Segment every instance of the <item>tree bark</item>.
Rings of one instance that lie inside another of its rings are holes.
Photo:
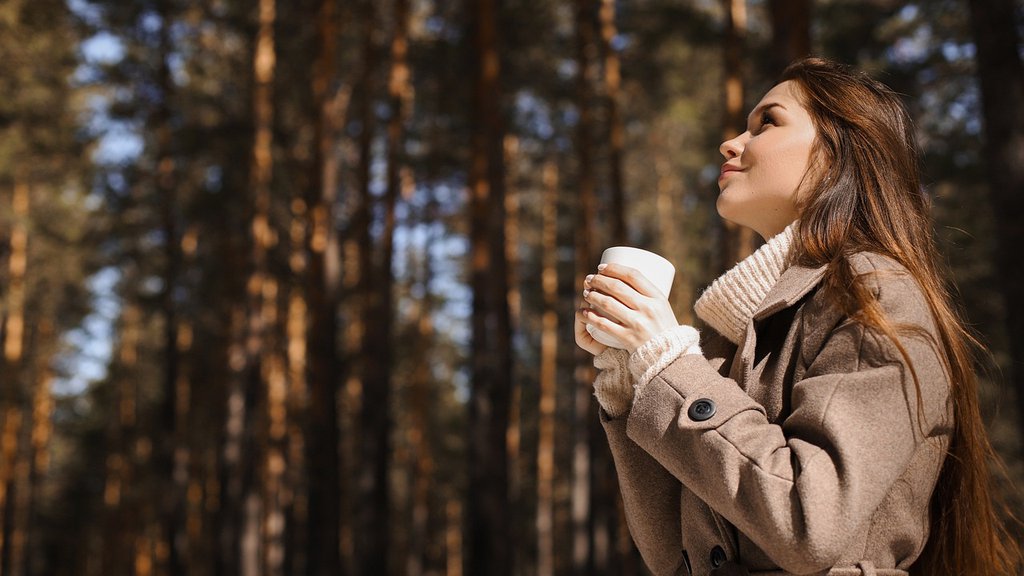
[[[536,532],[537,542],[537,576],[554,576],[554,507],[555,423],[558,341],[558,275],[557,264],[558,182],[557,165],[552,160],[544,164],[543,179],[544,199],[542,213],[542,278],[543,304],[540,375],[539,382],[540,391],[538,417],[537,494]]]
[[[505,252],[508,269],[508,292],[507,301],[510,317],[510,339],[514,344],[521,328],[522,318],[522,292],[520,288],[520,263],[519,254],[520,232],[520,192],[516,186],[516,169],[519,153],[519,140],[515,135],[505,134],[503,148],[506,168],[505,221]],[[522,483],[523,479],[521,447],[523,422],[522,401],[522,382],[514,362],[510,376],[511,388],[509,403],[509,420],[506,437],[509,477],[509,505],[513,513],[508,530],[509,548],[512,554],[510,570],[518,574],[524,564],[522,508]]]
[[[156,170],[152,178],[158,201],[164,244],[163,289],[160,298],[163,320],[163,397],[161,411],[162,434],[159,448],[160,476],[167,486],[161,505],[163,533],[168,552],[164,568],[172,575],[188,571],[187,562],[190,556],[185,535],[185,506],[188,477],[189,449],[184,435],[187,413],[187,402],[179,395],[187,392],[188,381],[179,382],[181,358],[178,339],[179,321],[175,296],[179,282],[180,266],[176,161],[172,148],[172,100],[174,88],[169,63],[173,49],[170,30],[173,18],[168,0],[157,0],[156,8],[161,24],[156,55],[157,85],[160,91],[160,98],[152,117],[152,129],[156,136]]]
[[[1019,422],[1024,432],[1024,303],[1020,300],[1024,289],[1024,270],[1020,265],[1020,249],[1024,242],[1024,70],[1019,51],[1020,42],[1014,0],[970,0],[972,25],[977,49],[976,65],[981,89],[982,110],[985,128],[984,157],[988,164],[987,171],[997,235],[996,266],[1005,300],[1011,364],[1006,371],[1009,387],[1016,392]]]
[[[5,389],[0,391],[0,487],[0,574],[10,574],[17,558],[18,550],[16,515],[18,501],[19,473],[22,468],[21,430],[29,418],[25,418],[24,397],[27,392],[22,383],[22,366],[26,341],[26,279],[28,260],[28,223],[31,199],[29,183],[22,177],[16,176],[13,188],[11,211],[14,221],[10,234],[10,254],[8,264],[8,289],[3,331],[3,340],[2,384]]]
[[[372,248],[374,243],[368,229],[364,233],[363,249],[366,279],[363,285],[365,337],[361,356],[364,363],[363,390],[360,427],[361,441],[360,503],[362,507],[359,552],[360,574],[389,574],[391,536],[390,531],[391,499],[390,495],[391,421],[393,342],[393,278],[392,267],[395,214],[399,182],[398,150],[401,134],[402,99],[395,91],[398,76],[408,73],[404,62],[406,45],[404,24],[396,20],[396,36],[392,40],[392,59],[398,49],[397,61],[393,61],[388,84],[388,102],[393,112],[386,128],[387,147],[383,229],[375,259]],[[371,185],[373,102],[376,95],[371,81],[364,84],[363,132],[360,141],[360,184],[364,208],[372,205]],[[374,75],[376,67],[375,47],[372,29],[367,29],[365,75]],[[396,9],[403,10],[404,0],[400,0]],[[365,221],[368,225],[372,218],[372,210]],[[367,6],[366,10],[375,10],[374,6]]]
[[[245,410],[250,424],[244,428],[248,436],[248,450],[244,450],[243,483],[241,492],[242,518],[240,533],[240,571],[243,576],[255,576],[265,571],[271,574],[280,573],[279,559],[267,555],[274,553],[282,532],[277,528],[269,529],[268,515],[276,513],[277,499],[275,479],[279,472],[274,450],[263,452],[276,421],[268,425],[267,418],[275,408],[264,403],[277,401],[277,391],[281,385],[283,365],[275,345],[276,334],[278,285],[269,267],[270,250],[277,244],[277,235],[271,220],[271,185],[273,169],[273,127],[274,117],[273,86],[276,64],[275,38],[276,0],[258,0],[258,25],[253,55],[254,90],[253,95],[253,119],[255,135],[253,143],[250,182],[252,208],[250,272],[247,289],[246,356],[248,361],[246,379],[249,390],[246,396],[254,400]],[[265,411],[261,418],[256,405],[263,405]]]
[[[626,210],[623,167],[625,137],[619,102],[621,87],[621,68],[618,54],[613,45],[617,32],[614,0],[601,0],[600,12],[601,34],[601,47],[604,59],[604,81],[609,139],[609,180],[611,201],[612,243],[616,245],[628,245],[628,236],[626,228]]]
[[[584,276],[596,268],[597,258],[594,229],[596,217],[592,114],[593,81],[591,64],[595,58],[594,27],[594,6],[592,0],[575,0],[576,22],[577,95],[578,120],[576,137],[578,196],[576,223],[576,253],[574,290],[581,290]],[[571,497],[572,537],[572,569],[574,574],[590,573],[601,558],[595,558],[593,543],[593,521],[591,493],[592,484],[591,420],[597,416],[591,393],[595,373],[590,355],[577,347],[573,350],[576,360],[573,419],[573,452]]]
[[[510,341],[510,312],[508,306],[508,275],[505,251],[505,190],[503,152],[504,127],[501,102],[500,41],[498,37],[499,0],[480,0],[471,4],[473,94],[472,121],[473,130],[469,174],[471,233],[471,282],[473,293],[472,324],[472,376],[469,412],[469,470],[466,574],[510,574],[511,553],[506,535],[511,519],[508,500],[507,432],[511,386],[512,360]]]
[[[774,68],[773,73],[777,76],[793,60],[809,55],[811,51],[811,22],[812,0],[769,0],[769,7],[772,30],[772,51]]]
[[[331,90],[336,73],[336,48],[339,35],[336,0],[321,0],[317,31],[319,50],[313,78],[313,95],[319,112],[314,126],[316,143],[312,180],[307,198],[309,216],[307,253],[309,258],[306,285],[310,325],[306,351],[309,369],[309,414],[307,463],[309,488],[307,533],[308,543],[309,576],[333,576],[342,572],[339,542],[341,526],[341,472],[338,394],[341,378],[337,345],[337,323],[340,283],[340,252],[338,235],[334,224],[338,190],[338,163],[334,148],[339,126],[339,93]]]
[[[418,281],[423,295],[419,300],[419,308],[417,313],[414,352],[416,359],[410,383],[410,409],[409,448],[413,458],[411,518],[408,554],[405,572],[406,576],[422,576],[429,567],[428,550],[434,547],[430,541],[432,535],[429,530],[431,517],[435,512],[431,507],[431,493],[435,483],[434,429],[431,416],[436,410],[433,393],[434,385],[429,362],[433,352],[432,344],[436,338],[433,315],[435,303],[430,287],[434,273],[430,248],[433,242],[432,234],[425,240],[420,257],[422,261]],[[432,197],[427,202],[421,226],[431,226],[436,214],[436,203]]]
[[[743,67],[747,25],[746,0],[721,0],[725,18],[725,32],[723,40],[725,109],[723,115],[723,126],[722,135],[723,141],[733,139],[744,130],[745,120],[744,109],[745,93]],[[721,219],[722,224],[720,253],[721,257],[720,271],[725,271],[754,252],[757,239],[754,230]],[[775,10],[794,4],[791,0],[772,0],[773,22],[776,15]]]

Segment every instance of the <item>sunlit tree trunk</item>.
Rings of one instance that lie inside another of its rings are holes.
[[[105,464],[103,500],[103,546],[100,566],[103,574],[128,574],[131,568],[134,535],[138,529],[140,517],[136,499],[134,452],[138,417],[138,384],[135,372],[138,365],[141,315],[138,305],[129,301],[122,310],[118,330],[119,337],[116,369],[111,378],[115,390],[112,411],[116,416],[108,423],[107,440],[109,446]]]
[[[1020,424],[1024,431],[1024,304],[1020,301],[1024,290],[1024,271],[1020,264],[1020,249],[1024,244],[1024,71],[1019,50],[1020,40],[1014,0],[970,0],[972,22],[977,50],[976,65],[981,89],[983,117],[985,124],[984,159],[988,164],[986,172],[989,182],[997,235],[996,265],[1004,294],[1012,363],[1007,372],[1010,388],[1016,391]]]
[[[341,255],[335,221],[338,186],[338,165],[335,145],[347,100],[347,91],[334,90],[337,41],[339,35],[336,0],[320,0],[317,33],[319,51],[313,78],[313,96],[318,108],[314,129],[316,143],[313,165],[313,176],[307,199],[309,208],[307,289],[310,327],[306,350],[309,369],[309,409],[307,475],[309,486],[307,537],[309,575],[326,576],[341,573],[340,545],[341,515],[341,473],[338,396],[341,380],[337,341]]]
[[[434,476],[435,460],[433,444],[435,436],[431,416],[435,413],[436,405],[433,394],[434,386],[429,360],[433,352],[432,342],[436,339],[433,311],[435,305],[430,286],[434,274],[430,249],[434,235],[429,235],[421,248],[421,266],[418,280],[423,296],[419,299],[416,319],[414,352],[416,359],[410,383],[409,403],[411,422],[409,428],[409,449],[413,457],[411,519],[408,553],[405,572],[406,576],[422,576],[428,566],[428,549],[434,536],[429,531],[431,516],[437,512],[431,509],[431,493],[435,485]],[[432,224],[436,211],[436,202],[431,198],[427,203],[421,225],[428,226]]]
[[[725,23],[723,46],[724,63],[723,76],[725,94],[722,137],[723,141],[732,139],[745,130],[744,100],[745,96],[743,63],[745,40],[747,27],[746,0],[722,0]],[[757,240],[753,229],[722,220],[721,242],[720,251],[721,259],[720,270],[724,271],[753,252]],[[771,3],[773,7],[787,3],[789,0]]]
[[[508,292],[507,301],[510,317],[510,335],[514,354],[514,343],[521,329],[522,317],[522,292],[520,286],[520,270],[521,264],[519,256],[520,230],[520,192],[517,188],[516,182],[519,157],[519,138],[507,133],[504,138],[504,160],[506,168],[505,189],[505,253],[508,269]],[[506,436],[506,446],[508,458],[509,492],[508,496],[510,508],[513,512],[508,531],[509,547],[512,555],[510,568],[513,573],[519,573],[524,562],[522,508],[522,492],[523,471],[521,467],[523,460],[521,452],[523,420],[522,403],[522,378],[514,362],[510,376],[509,420]]]
[[[23,484],[19,474],[24,467],[21,436],[23,428],[30,420],[24,409],[24,397],[27,392],[22,381],[22,365],[26,342],[26,279],[28,259],[28,222],[30,210],[30,186],[24,178],[16,177],[13,188],[11,211],[13,222],[10,234],[10,254],[8,262],[8,283],[6,310],[3,326],[3,359],[0,383],[5,389],[0,391],[0,480],[0,574],[16,574],[20,534],[17,530],[18,487]]]
[[[480,0],[472,3],[470,20],[472,44],[471,50],[473,102],[471,115],[472,137],[469,173],[471,231],[470,248],[471,285],[473,292],[472,323],[472,374],[468,425],[469,477],[466,541],[466,573],[502,576],[510,573],[511,554],[507,534],[511,521],[508,499],[507,433],[512,369],[508,299],[508,275],[505,238],[505,170],[503,158],[504,125],[501,106],[501,59],[498,21],[500,9],[499,0]]]
[[[180,270],[177,179],[171,122],[174,84],[171,78],[170,63],[172,48],[171,32],[172,16],[168,0],[157,0],[155,8],[161,22],[157,51],[157,85],[160,91],[160,98],[153,113],[151,127],[156,136],[156,163],[153,182],[158,201],[164,245],[163,289],[160,298],[163,318],[163,397],[160,418],[160,443],[157,447],[161,481],[167,485],[160,505],[167,557],[160,567],[175,575],[186,571],[189,557],[185,535],[185,505],[188,476],[189,450],[185,436],[189,384],[186,377],[180,373],[181,357],[179,349],[179,314],[175,296],[178,290]]]
[[[33,379],[33,388],[31,398],[32,416],[25,459],[27,470],[26,488],[22,494],[23,500],[21,531],[25,536],[22,553],[14,552],[14,558],[22,556],[24,560],[12,562],[12,574],[32,575],[37,573],[39,542],[44,530],[38,523],[40,504],[45,497],[44,484],[48,469],[53,425],[54,401],[51,389],[54,375],[50,362],[56,344],[53,321],[43,317],[36,325]],[[32,549],[27,548],[31,543],[35,543]]]
[[[390,534],[390,476],[391,360],[392,308],[391,237],[394,227],[391,150],[387,152],[386,192],[383,204],[384,222],[379,244],[375,244],[370,229],[374,219],[372,184],[374,110],[377,100],[376,83],[373,78],[377,74],[378,60],[374,25],[368,25],[364,33],[364,76],[362,106],[362,131],[360,136],[359,183],[362,202],[359,210],[368,212],[360,220],[360,233],[362,238],[361,257],[364,338],[360,358],[364,368],[360,420],[359,519],[356,544],[360,574],[388,574]],[[373,13],[381,9],[376,3],[365,4],[367,23],[378,21],[379,16]],[[387,144],[392,146],[390,122],[386,129]]]
[[[677,266],[677,273],[669,295],[669,300],[680,322],[691,325],[694,319],[692,309],[694,299],[691,278],[693,271],[684,268],[688,260],[690,248],[684,238],[680,220],[685,217],[682,206],[686,198],[687,192],[685,185],[672,165],[671,158],[674,150],[665,143],[665,139],[660,133],[651,137],[656,178],[655,191],[657,209],[658,235],[665,256]]]
[[[593,0],[576,0],[576,55],[578,71],[576,93],[578,116],[576,140],[578,190],[577,194],[575,271],[573,287],[581,289],[584,276],[596,269],[596,250],[594,228],[596,217],[595,185],[593,154],[593,126],[591,100],[593,96],[592,63],[595,57]],[[591,470],[592,463],[590,426],[592,418],[596,418],[591,389],[595,374],[590,355],[576,346],[574,351],[576,363],[572,428],[573,440],[571,506],[572,528],[572,569],[574,574],[588,573],[595,564],[595,551],[592,547]]]
[[[542,263],[542,288],[544,305],[542,319],[541,358],[539,384],[540,388],[538,418],[537,488],[537,509],[535,526],[537,541],[537,576],[554,576],[554,478],[555,456],[555,421],[558,345],[558,296],[557,239],[559,186],[557,164],[549,160],[544,166],[543,176],[542,241],[543,252]]]
[[[284,386],[283,363],[275,346],[279,286],[269,267],[270,250],[278,243],[271,219],[271,183],[273,168],[273,86],[276,64],[274,26],[276,18],[275,0],[260,0],[258,4],[258,25],[253,55],[254,88],[253,107],[254,136],[250,174],[252,217],[251,221],[250,272],[247,289],[246,356],[248,363],[245,377],[249,388],[248,397],[255,401],[246,408],[249,423],[245,432],[249,437],[243,450],[242,521],[240,533],[240,571],[243,576],[280,573],[282,558],[277,557],[283,526],[273,523],[277,513],[277,482],[283,467],[277,449],[266,445],[268,439],[279,439],[284,416],[278,413],[281,390]],[[264,414],[257,414],[256,405],[264,406]]]
[[[446,502],[445,513],[446,518],[444,538],[445,548],[445,576],[462,576],[464,563],[463,530],[463,510],[459,498],[453,497]]]
[[[625,133],[619,103],[621,87],[620,59],[614,45],[617,32],[614,0],[601,0],[599,13],[601,29],[600,37],[604,63],[604,83],[609,135],[609,181],[611,200],[611,241],[616,245],[624,245],[628,243],[624,177],[623,172],[623,159],[625,143]]]

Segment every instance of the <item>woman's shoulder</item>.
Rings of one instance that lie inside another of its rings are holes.
[[[930,332],[934,329],[934,318],[928,298],[919,281],[908,268],[892,256],[873,252],[864,251],[853,254],[848,259],[854,275],[869,289],[882,310],[890,320],[900,324],[918,326]]]

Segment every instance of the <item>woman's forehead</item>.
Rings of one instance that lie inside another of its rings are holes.
[[[758,106],[772,102],[779,102],[783,104],[788,104],[793,103],[800,104],[797,91],[798,89],[794,81],[790,80],[786,80],[776,85],[767,92],[762,98]]]

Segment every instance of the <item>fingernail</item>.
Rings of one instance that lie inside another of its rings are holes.
[[[594,275],[592,274],[585,277],[585,284],[589,285],[592,281],[594,277]]]
[[[583,292],[583,297],[586,298],[589,296],[590,292],[590,290],[586,289]]]
[[[599,264],[597,268],[599,270],[597,271],[601,271],[604,270],[607,266],[607,264]]]

